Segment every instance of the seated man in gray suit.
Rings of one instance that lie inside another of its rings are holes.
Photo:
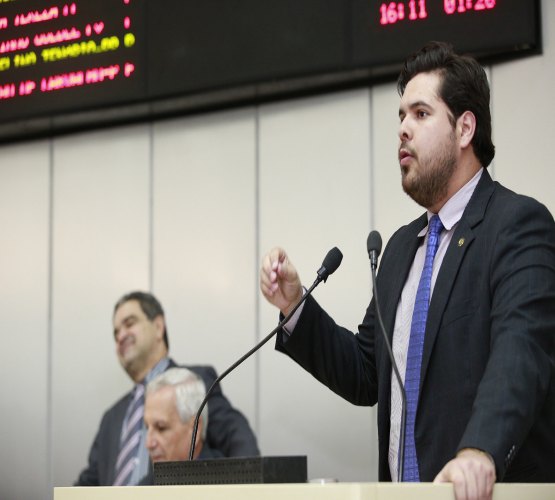
[[[116,303],[113,316],[114,336],[117,354],[120,363],[134,383],[134,388],[105,412],[90,451],[88,465],[81,473],[76,483],[77,486],[138,485],[149,471],[149,456],[145,445],[147,433],[142,424],[144,408],[144,387],[156,376],[177,365],[168,355],[168,340],[166,322],[163,309],[157,299],[151,293],[133,292],[124,296]],[[206,446],[227,457],[240,456],[255,456],[259,454],[256,438],[245,417],[231,405],[217,385],[209,400],[210,424],[206,426]],[[203,381],[206,388],[210,387],[217,377],[215,370],[210,366],[188,366],[189,370],[195,372]]]
[[[171,461],[184,461],[189,459],[192,435],[196,414],[206,394],[206,390],[203,382],[195,373],[185,368],[172,368],[158,376],[149,383],[146,389],[144,416],[144,422],[147,434],[146,445],[152,462]],[[221,453],[210,448],[206,441],[206,430],[208,422],[208,409],[206,405],[201,414],[199,421],[198,431],[196,435],[194,457],[202,459],[220,457]],[[148,475],[142,479],[140,485],[153,485],[153,474],[149,471]]]

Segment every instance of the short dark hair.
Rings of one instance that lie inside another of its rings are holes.
[[[165,319],[164,311],[160,303],[155,296],[149,293],[140,291],[133,291],[122,296],[116,303],[114,307],[114,315],[120,306],[129,301],[133,301],[134,300],[138,302],[143,312],[150,321],[153,321],[156,317],[161,316]],[[169,351],[169,345],[166,322],[164,320],[164,343]]]
[[[489,166],[495,154],[495,147],[492,141],[492,132],[490,106],[490,91],[486,74],[482,66],[473,57],[457,55],[450,44],[442,42],[430,42],[407,58],[401,71],[397,83],[398,93],[402,96],[409,81],[419,73],[436,72],[441,76],[441,82],[438,89],[438,95],[444,101],[456,120],[466,111],[470,111],[476,116],[476,130],[471,143],[475,154],[483,167]]]

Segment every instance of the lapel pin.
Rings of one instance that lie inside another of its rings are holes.
[[[465,241],[465,239],[464,238],[460,238],[458,241],[458,246],[461,247],[462,247]]]

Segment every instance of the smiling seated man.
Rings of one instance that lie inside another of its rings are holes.
[[[147,433],[146,445],[152,462],[171,461],[183,461],[189,458],[193,426],[196,414],[206,394],[204,383],[195,373],[185,368],[171,368],[154,379],[147,385],[145,398],[144,421]],[[206,442],[206,429],[208,422],[208,409],[206,405],[202,411],[195,443],[194,459],[214,458],[223,456],[219,451],[210,448]],[[153,484],[153,476],[152,471],[140,483],[144,485]]]
[[[146,432],[142,425],[144,413],[144,387],[159,374],[178,365],[169,355],[168,329],[163,307],[154,295],[140,291],[134,291],[126,294],[117,301],[113,313],[113,333],[118,360],[134,384],[134,388],[123,396],[105,412],[90,450],[88,465],[81,473],[75,486],[138,485],[149,472],[149,458],[146,446]],[[259,455],[256,437],[244,415],[232,405],[222,392],[220,385],[216,385],[207,404],[210,414],[210,425],[206,425],[206,442],[225,457],[243,457]],[[210,387],[217,378],[216,370],[210,365],[187,365],[188,369],[198,375],[203,381],[205,387]]]

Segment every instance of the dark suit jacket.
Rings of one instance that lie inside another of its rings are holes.
[[[533,199],[515,194],[497,183],[485,171],[454,233],[437,278],[430,304],[422,362],[419,406],[416,417],[415,436],[421,481],[432,481],[441,468],[462,448],[473,447],[487,451],[495,460],[497,480],[555,482],[555,224],[547,209]],[[375,317],[375,301],[371,302],[356,335],[337,325],[313,299],[308,298],[293,334],[288,339],[281,333],[275,347],[285,352],[336,393],[358,406],[378,404],[379,480],[390,480],[388,461],[390,418],[391,363]],[[386,331],[391,341],[397,305],[419,243],[417,235],[427,223],[426,214],[394,233],[385,249],[378,276],[378,296]]]
[[[218,385],[213,392],[208,402],[208,412],[207,445],[225,456],[258,456],[259,452],[256,438],[246,419],[240,412],[233,408],[222,392]],[[104,413],[99,429],[91,447],[88,466],[82,471],[75,485],[80,486],[101,486],[112,485],[114,478],[114,470],[119,450],[120,437],[125,413],[131,397],[131,392],[123,397]],[[208,391],[217,376],[215,370],[210,366],[186,366],[189,370],[193,371],[202,378]],[[171,361],[168,368],[177,366],[175,362]]]

